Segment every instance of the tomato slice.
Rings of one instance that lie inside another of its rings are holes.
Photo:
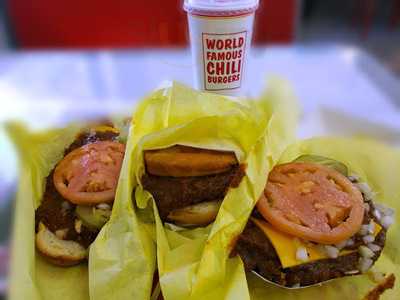
[[[324,244],[333,244],[338,243],[349,238],[359,231],[362,224],[364,213],[363,197],[359,190],[352,184],[350,180],[335,170],[325,166],[314,163],[287,163],[275,167],[270,173],[266,187],[257,204],[258,209],[265,219],[278,229],[288,234],[307,240]]]
[[[58,192],[66,199],[75,204],[87,205],[94,204],[111,202],[114,200],[116,188],[123,159],[125,150],[125,145],[117,142],[109,141],[100,141],[94,143],[88,144],[74,150],[67,154],[59,163],[56,167],[53,176],[53,181]]]

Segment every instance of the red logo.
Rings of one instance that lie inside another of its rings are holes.
[[[241,84],[243,66],[246,44],[247,31],[242,31],[242,32],[222,34],[208,33],[203,33],[202,36],[203,56],[204,68],[204,86],[205,90],[213,91],[240,88]]]

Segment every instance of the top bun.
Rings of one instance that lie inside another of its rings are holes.
[[[189,147],[189,146],[176,145],[165,149],[150,150],[144,151],[144,157],[147,173],[158,176],[185,177],[203,176],[222,173],[230,170],[238,164],[236,157],[234,152],[212,150]]]

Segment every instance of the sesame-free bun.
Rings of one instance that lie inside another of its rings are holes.
[[[185,177],[203,176],[222,173],[230,170],[239,164],[233,152],[202,149],[179,145],[176,145],[165,149],[151,150],[145,151],[144,156],[147,173],[158,176]]]
[[[36,247],[41,254],[49,261],[54,264],[60,266],[69,266],[76,265],[80,263],[86,259],[87,255],[87,250],[83,246],[78,243],[74,241],[68,240],[64,240],[60,239],[53,233],[42,223],[40,223],[38,232],[36,235]]]

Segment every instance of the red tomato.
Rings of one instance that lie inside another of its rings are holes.
[[[265,219],[278,229],[284,232],[303,239],[324,244],[334,244],[349,238],[360,230],[364,214],[363,197],[359,190],[344,176],[335,170],[328,167],[313,163],[289,163],[276,166],[269,175],[268,181],[264,192],[257,204],[258,209]]]
[[[123,159],[125,150],[125,146],[121,143],[110,141],[101,141],[85,145],[67,154],[54,170],[53,180],[57,191],[65,198],[71,202],[76,204],[87,205],[110,202],[114,200],[116,188]]]

